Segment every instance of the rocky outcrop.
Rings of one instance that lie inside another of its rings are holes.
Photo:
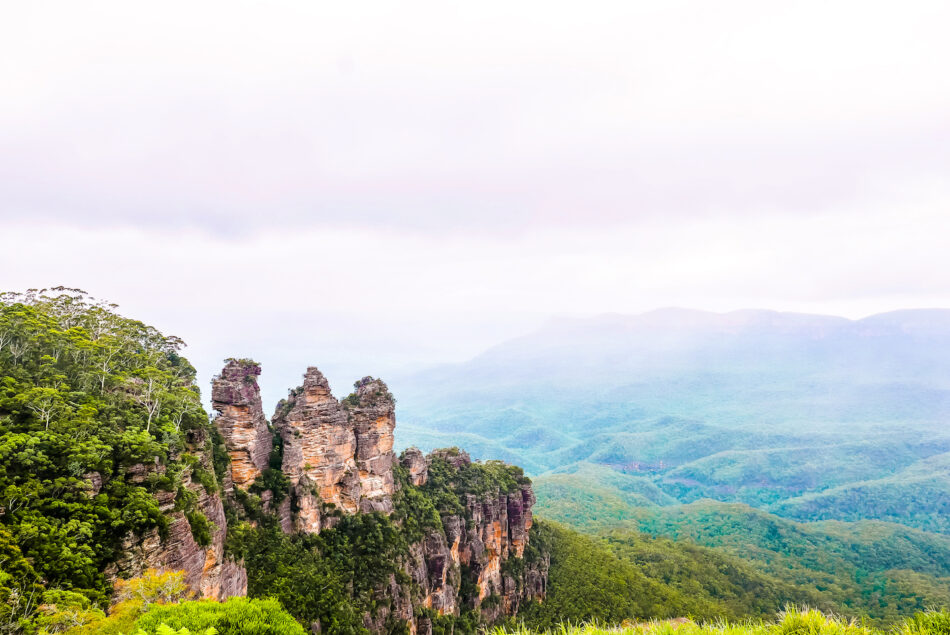
[[[374,511],[389,513],[393,510],[392,496],[394,492],[393,464],[395,457],[393,450],[395,421],[395,401],[384,381],[365,376],[355,387],[357,391],[343,402],[350,423],[353,427],[356,439],[356,454],[355,459],[359,475],[360,491],[359,511],[363,512]]]
[[[155,493],[161,512],[170,520],[164,538],[156,528],[139,535],[129,534],[123,538],[119,557],[106,572],[109,578],[141,576],[149,568],[170,571],[184,570],[186,583],[201,597],[219,600],[234,596],[244,596],[247,592],[247,572],[242,564],[225,557],[224,545],[227,529],[227,522],[222,501],[217,492],[208,490],[192,480],[190,468],[180,474],[180,487],[185,491],[193,493],[196,500],[189,512],[196,521],[202,516],[211,523],[210,544],[200,545],[195,538],[190,521],[184,510],[179,509],[178,491],[159,491]],[[164,467],[137,465],[129,468],[126,478],[133,482],[144,482],[150,473],[156,470],[164,472]],[[212,470],[209,457],[202,456],[201,469]],[[192,447],[201,447],[206,439],[192,439]]]
[[[231,462],[229,479],[224,483],[226,492],[230,492],[234,485],[246,491],[267,466],[272,446],[272,436],[263,413],[257,377],[261,371],[260,366],[248,360],[230,359],[220,374],[214,380],[212,386],[212,405],[218,413],[215,423],[224,440]]]
[[[416,587],[422,590],[421,605],[441,615],[458,615],[463,609],[478,609],[489,622],[506,615],[515,615],[523,602],[529,600],[540,600],[545,598],[549,560],[543,559],[529,562],[524,558],[532,517],[531,508],[535,501],[530,485],[526,482],[503,491],[499,488],[480,493],[461,493],[464,509],[461,514],[445,514],[441,516],[441,531],[429,531],[421,543],[413,546],[411,564],[407,571]],[[400,460],[412,480],[414,472],[420,475],[424,484],[431,462],[438,461],[457,473],[459,483],[473,478],[471,458],[459,449],[439,450],[424,458],[425,470],[419,464],[420,452],[414,448],[404,452]],[[459,594],[465,583],[463,579],[474,586],[476,592],[468,598]],[[510,566],[518,558],[519,566]]]
[[[523,557],[529,531],[533,523],[533,519],[531,509],[536,501],[531,485],[524,485],[517,491],[507,495],[507,509],[509,532],[509,540],[510,548],[518,558]]]
[[[291,507],[289,499],[281,510],[282,527],[317,534],[323,527],[323,504],[334,506],[348,513],[357,512],[359,504],[359,479],[355,460],[356,448],[356,436],[339,401],[332,395],[327,380],[316,367],[309,367],[305,375],[303,385],[291,392],[287,399],[280,402],[272,421],[283,442],[282,470],[290,481],[291,493],[297,508],[295,516],[288,517]]]
[[[216,435],[207,426],[186,426],[167,459],[121,467],[121,478],[154,495],[162,515],[161,527],[123,537],[118,557],[106,572],[112,578],[142,575],[149,568],[184,571],[186,583],[202,597],[220,600],[247,593],[248,577],[243,563],[224,556],[228,519],[236,519],[247,527],[269,530],[276,514],[284,532],[326,533],[319,540],[286,542],[313,546],[312,557],[330,557],[354,609],[360,611],[363,625],[373,634],[408,629],[412,635],[431,635],[433,630],[450,631],[456,626],[489,623],[517,614],[524,601],[545,598],[549,559],[529,543],[534,495],[521,469],[498,462],[478,463],[456,447],[426,455],[412,447],[397,459],[394,453],[395,401],[385,382],[368,376],[354,383],[354,392],[341,401],[334,396],[324,375],[314,366],[307,369],[302,384],[279,404],[270,425],[262,413],[258,382],[261,368],[250,360],[230,360],[213,382],[211,399],[218,416],[214,419],[226,457]],[[112,485],[97,472],[83,474],[83,492],[92,497]]]
[[[357,383],[356,392],[341,404],[331,393],[327,380],[316,367],[309,367],[305,375],[304,383],[279,404],[273,422],[283,441],[283,471],[290,482],[297,510],[293,518],[286,518],[291,507],[289,500],[282,510],[282,526],[312,533],[319,532],[334,517],[324,514],[325,506],[335,507],[345,513],[376,511],[387,513],[392,512],[392,495],[394,490],[393,461],[394,400],[383,381],[366,378]]]
[[[399,457],[401,472],[394,470],[395,400],[383,381],[369,377],[356,381],[354,392],[341,401],[332,395],[327,379],[316,367],[309,367],[302,384],[279,403],[270,428],[280,434],[281,468],[290,490],[276,508],[283,531],[317,533],[333,527],[343,515],[375,512],[390,515],[399,501],[428,501],[438,512],[415,520],[417,536],[410,541],[407,557],[399,563],[403,574],[389,576],[373,591],[373,611],[363,616],[364,626],[372,632],[383,632],[403,621],[415,635],[431,633],[433,615],[454,616],[473,610],[489,622],[517,613],[523,601],[545,598],[549,562],[543,557],[525,558],[535,499],[529,483],[517,467],[473,463],[469,455],[455,447],[426,455],[412,447]],[[247,488],[265,468],[272,441],[260,410],[257,364],[231,361],[214,383],[213,402],[220,413],[216,420],[232,461],[231,477],[236,487]],[[182,531],[173,529],[175,547],[166,556],[195,570],[199,560]],[[198,580],[211,595],[234,590],[215,583],[229,572],[223,569]],[[259,492],[262,513],[272,513],[270,491]],[[212,569],[219,560],[206,554],[205,560]],[[398,519],[413,515],[402,508]]]
[[[428,479],[428,463],[424,454],[418,448],[412,447],[404,451],[400,459],[401,465],[408,471],[410,483],[416,487],[424,485]]]

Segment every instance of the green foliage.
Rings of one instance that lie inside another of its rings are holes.
[[[458,447],[433,453],[428,467],[428,479],[421,489],[432,502],[440,514],[465,514],[465,506],[464,502],[466,495],[472,495],[479,499],[513,492],[530,483],[520,467],[509,465],[501,461],[472,462],[458,461],[457,467],[448,459],[459,454]]]
[[[879,478],[856,481],[818,492],[811,492],[778,502],[770,507],[778,514],[801,520],[846,520],[875,519],[900,523],[927,531],[950,534],[950,451],[919,461],[893,474],[888,474]]]
[[[136,628],[148,635],[165,635],[170,627],[174,633],[184,629],[188,632],[210,632],[232,635],[304,635],[305,631],[297,621],[286,612],[278,601],[271,599],[232,598],[224,602],[205,600],[153,606],[135,623]]]
[[[352,602],[346,585],[349,575],[337,567],[347,564],[344,558],[327,557],[322,535],[286,535],[275,524],[271,523],[255,528],[247,524],[237,525],[229,534],[230,549],[244,557],[248,572],[248,593],[250,597],[274,597],[300,621],[307,624],[318,622],[329,632],[346,634],[365,632],[356,608]]]
[[[714,548],[716,552],[735,558],[781,585],[812,591],[796,600],[847,615],[865,616],[882,623],[892,623],[901,617],[931,606],[950,606],[950,538],[892,524],[866,521],[858,523],[827,522],[802,524],[775,516],[744,505],[702,501],[690,505],[671,507],[624,507],[621,514],[588,515],[588,503],[583,496],[565,501],[549,501],[550,492],[541,488],[540,513],[567,522],[586,531],[606,536],[615,551],[624,543],[637,543],[647,536],[664,536],[674,539],[678,550],[685,552],[697,545]]]
[[[393,466],[395,482],[399,485],[394,497],[394,512],[392,516],[394,522],[400,526],[407,542],[411,544],[422,540],[427,533],[433,531],[444,532],[442,521],[431,492],[425,492],[419,488],[412,486],[407,469],[397,462]],[[447,492],[441,495],[447,497]]]
[[[260,494],[265,491],[271,491],[273,496],[273,504],[277,505],[288,495],[290,488],[290,482],[286,475],[279,469],[269,467],[264,469],[251,485],[249,491],[255,494]]]
[[[324,509],[324,520],[333,520],[318,534],[283,534],[274,517],[263,513],[254,494],[234,492],[255,523],[229,522],[228,552],[244,559],[249,575],[248,592],[251,597],[275,597],[303,624],[319,623],[326,633],[364,633],[363,615],[378,616],[382,610],[392,608],[392,594],[385,590],[392,581],[408,595],[418,594],[404,569],[410,560],[410,545],[421,543],[429,534],[444,534],[442,514],[455,514],[464,517],[466,508],[463,502],[468,494],[480,497],[498,496],[521,487],[526,481],[520,469],[496,463],[454,466],[444,459],[436,459],[427,484],[417,487],[412,485],[407,470],[397,461],[393,468],[397,486],[393,499],[395,511],[389,516],[377,513],[343,514],[331,507]],[[481,614],[465,608],[462,615],[429,616],[435,633],[473,633],[481,624]],[[450,575],[456,576],[463,607],[473,603],[478,594],[475,572],[455,569]],[[520,559],[510,557],[505,566],[508,573],[522,572],[525,565]],[[400,633],[407,625],[391,619],[385,628]]]
[[[108,616],[93,606],[85,596],[71,591],[53,590],[43,594],[38,616],[31,622],[22,625],[22,630],[30,633],[36,628],[40,635],[51,633],[63,633],[67,635],[123,635],[133,632],[133,624],[151,605],[175,603],[189,597],[191,593],[184,582],[184,572],[169,572],[161,573],[150,569],[142,577],[116,581],[115,602],[110,608]]]
[[[212,542],[213,534],[215,530],[214,524],[210,522],[203,512],[199,510],[193,510],[185,514],[186,518],[189,523],[193,537],[198,545],[205,547],[209,546]]]
[[[191,629],[183,628],[176,630],[169,626],[161,623],[156,629],[157,635],[192,635]],[[216,635],[218,631],[214,627],[210,627],[203,631],[194,633],[194,635]],[[145,631],[140,630],[134,635],[147,635]]]
[[[685,635],[882,635],[895,632],[908,635],[946,635],[950,630],[950,613],[931,611],[919,613],[901,623],[895,631],[883,631],[872,628],[860,622],[822,613],[816,610],[790,606],[780,613],[776,621],[748,621],[730,622],[722,620],[699,622],[682,618],[674,620],[656,620],[640,622],[625,622],[617,626],[613,626],[590,622],[577,626],[565,623],[549,629],[536,629],[521,625],[506,628],[500,627],[487,631],[487,635]]]
[[[59,633],[74,629],[105,619],[105,613],[92,605],[89,599],[83,595],[72,591],[54,590],[43,593],[40,608],[40,613],[34,623],[41,634],[52,633]]]
[[[153,493],[160,489],[179,491],[186,474],[210,491],[218,489],[213,473],[202,469],[195,452],[203,452],[211,430],[195,382],[195,370],[178,352],[183,343],[142,323],[116,314],[114,306],[99,302],[77,290],[59,288],[22,294],[0,293],[0,544],[11,541],[31,568],[26,570],[17,560],[4,562],[6,596],[26,598],[37,583],[46,588],[77,592],[101,605],[112,591],[103,574],[126,534],[166,529],[169,521],[161,512]],[[210,528],[193,506],[187,511],[197,538],[206,539]]]
[[[624,539],[605,540],[576,533],[554,523],[538,521],[532,529],[528,547],[549,551],[551,560],[547,597],[542,604],[531,604],[522,615],[526,623],[545,630],[563,622],[618,622],[628,619],[665,618],[690,615],[712,619],[719,617],[734,618],[773,614],[787,602],[808,599],[807,593],[764,575],[734,558],[699,547],[685,548],[670,541],[631,536]],[[526,558],[535,557],[528,551]]]
[[[950,635],[950,612],[943,611],[939,612],[933,611],[917,612],[909,619],[904,621],[898,631],[903,635]]]
[[[234,533],[233,548],[244,557],[249,573],[249,595],[253,597],[275,597],[305,624],[318,621],[327,629],[341,633],[358,633],[365,632],[359,617],[363,612],[375,613],[380,603],[390,601],[378,596],[378,591],[393,575],[400,584],[409,584],[400,566],[408,555],[408,544],[400,529],[386,516],[376,513],[343,516],[335,527],[323,531],[318,535],[286,535],[273,523],[256,528],[244,524]]]

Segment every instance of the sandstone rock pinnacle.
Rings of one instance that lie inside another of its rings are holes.
[[[257,377],[261,371],[260,366],[249,360],[230,359],[219,376],[214,379],[212,387],[212,405],[219,414],[215,420],[216,426],[223,437],[231,460],[230,483],[225,483],[225,491],[231,491],[234,485],[246,490],[267,466],[272,446],[272,436],[263,413]]]

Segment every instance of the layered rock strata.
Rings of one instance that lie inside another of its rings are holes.
[[[369,376],[355,383],[355,391],[341,402],[332,395],[327,379],[316,367],[309,367],[302,384],[277,406],[271,426],[280,436],[282,469],[290,490],[277,509],[283,531],[317,533],[333,526],[343,514],[393,512],[398,488],[418,488],[432,500],[457,497],[456,511],[442,514],[435,526],[425,529],[422,538],[409,545],[409,553],[401,565],[406,577],[399,582],[395,575],[375,590],[374,612],[364,616],[364,625],[372,632],[384,632],[395,620],[405,622],[412,633],[431,633],[430,615],[458,615],[473,609],[489,621],[516,614],[523,602],[545,597],[548,563],[544,558],[512,566],[505,563],[525,556],[535,499],[528,481],[517,471],[509,471],[509,480],[493,481],[465,452],[455,449],[436,451],[427,456],[412,447],[399,458],[403,475],[396,479],[394,454],[395,402],[385,383]],[[256,380],[259,366],[231,361],[214,384],[213,402],[220,413],[216,420],[231,457],[231,478],[237,487],[247,488],[265,468],[272,441],[262,414]],[[439,478],[430,484],[432,470],[438,470]],[[268,509],[266,491],[261,493],[266,514]],[[485,488],[487,482],[498,482],[502,485]]]
[[[505,615],[515,615],[526,600],[543,600],[546,593],[549,560],[546,556],[534,561],[523,560],[522,573],[516,577],[506,565],[510,558],[523,558],[532,521],[531,508],[536,500],[528,483],[506,492],[498,489],[481,494],[463,494],[464,510],[458,514],[442,514],[441,528],[428,530],[423,540],[410,546],[410,556],[404,570],[418,595],[411,595],[390,585],[379,597],[391,601],[391,608],[367,619],[367,628],[377,633],[390,618],[407,619],[411,632],[422,634],[429,632],[432,624],[413,607],[430,609],[439,615],[458,615],[466,609],[477,609],[487,621],[494,621]],[[411,448],[402,454],[400,461],[409,474],[410,487],[424,486],[432,461],[444,462],[459,477],[471,461],[466,453],[456,450],[439,450],[426,457],[417,449]],[[466,582],[474,585],[475,594],[464,598],[462,590]]]
[[[393,509],[394,477],[393,470],[394,456],[395,401],[384,382],[370,377],[365,377],[355,384],[356,392],[344,402],[349,421],[354,429],[356,440],[356,453],[355,457],[360,483],[360,499],[359,508],[361,512],[377,511],[389,514]]]
[[[212,525],[210,544],[202,546],[195,540],[190,523],[184,512],[176,509],[176,491],[158,491],[155,495],[161,511],[170,521],[164,539],[156,528],[139,535],[129,534],[123,539],[118,558],[105,573],[111,578],[140,576],[149,568],[170,571],[184,570],[186,583],[202,597],[219,600],[234,596],[245,596],[247,592],[247,573],[243,564],[225,557],[224,545],[227,529],[227,522],[222,501],[216,492],[208,492],[206,488],[192,480],[190,468],[181,473],[181,486],[196,495],[195,511],[201,513]],[[138,465],[130,467],[127,478],[133,482],[144,482],[155,468]],[[201,469],[212,470],[209,457],[201,455]],[[192,445],[199,448],[204,445],[205,439],[194,439]]]
[[[288,519],[290,500],[282,508],[282,526],[312,533],[319,532],[331,517],[324,515],[325,506],[331,506],[348,513],[375,511],[386,513],[392,512],[393,476],[393,431],[395,424],[394,401],[383,381],[366,378],[357,383],[356,391],[341,404],[331,393],[327,380],[316,367],[309,367],[305,375],[303,385],[291,392],[288,398],[279,404],[273,422],[282,439],[284,449],[282,468],[290,483],[297,510],[293,518]]]
[[[267,466],[273,439],[263,412],[257,378],[261,371],[260,366],[250,361],[231,359],[212,383],[212,405],[218,414],[215,423],[224,440],[231,461],[229,477],[224,484],[225,492],[230,492],[234,486],[247,490]]]

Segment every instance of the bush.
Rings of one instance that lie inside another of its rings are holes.
[[[160,627],[165,626],[174,630],[185,628],[192,632],[203,632],[212,627],[220,635],[306,635],[303,627],[274,599],[259,600],[243,598],[233,598],[221,603],[210,600],[189,601],[170,605],[155,605],[136,622],[135,626],[146,635],[165,635]]]
[[[900,635],[950,635],[950,613],[943,611],[940,612],[931,611],[927,612],[918,612],[912,617],[905,621],[899,631]]]

